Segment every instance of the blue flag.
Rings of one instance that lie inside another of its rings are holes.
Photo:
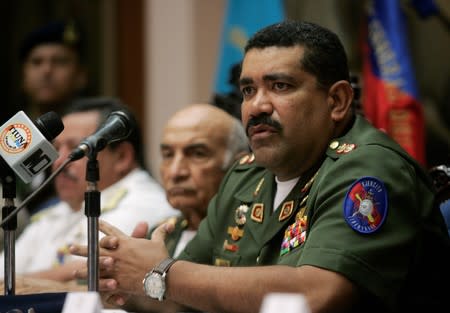
[[[220,52],[220,56],[216,75],[215,88],[215,93],[227,93],[231,91],[232,87],[229,83],[231,68],[237,63],[241,63],[243,56],[243,50],[246,43],[250,36],[263,27],[282,21],[284,18],[283,0],[228,0],[227,5],[222,33],[222,38]]]

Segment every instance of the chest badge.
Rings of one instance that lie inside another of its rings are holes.
[[[235,221],[238,226],[242,226],[245,225],[246,221],[246,213],[248,212],[249,208],[247,205],[241,205],[236,209],[235,214]]]
[[[297,217],[294,223],[288,226],[285,232],[280,251],[280,256],[282,256],[290,251],[295,248],[299,246],[306,240],[307,224],[307,217],[306,215],[299,218]]]
[[[387,199],[387,191],[382,181],[374,177],[362,177],[353,183],[348,192],[344,200],[344,217],[349,226],[357,232],[367,234],[372,233],[379,229],[383,223],[387,215],[388,202]]]

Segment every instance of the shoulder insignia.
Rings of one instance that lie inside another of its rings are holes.
[[[50,207],[49,207],[37,212],[31,216],[30,221],[32,223],[37,222],[50,213],[49,210],[52,208]]]
[[[338,141],[334,140],[329,144],[329,148],[336,151],[337,154],[345,154],[350,152],[354,150],[357,146],[356,144],[352,143],[339,143]]]
[[[121,188],[116,191],[116,193],[104,204],[106,205],[102,205],[101,211],[102,213],[110,211],[116,208],[118,204],[125,196],[128,192],[129,191],[125,188]]]
[[[253,163],[255,159],[255,157],[253,153],[249,153],[251,154],[244,155],[239,161],[239,163],[240,165],[249,164]]]
[[[357,232],[367,234],[372,233],[379,229],[383,223],[387,215],[388,202],[387,199],[387,191],[382,181],[374,177],[362,177],[354,182],[347,193],[345,198],[343,207],[344,211],[344,217],[349,226]]]

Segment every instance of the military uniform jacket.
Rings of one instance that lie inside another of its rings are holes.
[[[323,159],[317,167],[304,174],[278,208],[274,212],[272,207],[276,185],[273,174],[252,162],[253,157],[242,158],[226,175],[218,193],[210,203],[207,216],[202,222],[196,235],[178,258],[205,264],[224,266],[246,266],[280,264],[299,267],[308,264],[340,273],[359,286],[363,297],[360,306],[354,311],[402,311],[411,307],[417,309],[419,305],[427,306],[438,301],[443,293],[435,290],[435,281],[445,276],[445,258],[441,257],[450,250],[449,241],[441,215],[433,206],[433,195],[429,178],[403,149],[381,132],[372,127],[363,117],[357,116],[351,129],[342,137],[332,141]],[[365,209],[372,208],[369,215]]]

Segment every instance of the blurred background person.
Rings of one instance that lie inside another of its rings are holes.
[[[33,116],[40,115],[51,110],[61,114],[70,101],[79,96],[87,85],[87,73],[83,63],[82,52],[83,40],[81,29],[73,20],[63,21],[52,22],[30,32],[23,41],[20,50],[20,59],[22,63],[22,85],[24,94],[26,98],[26,110]]]
[[[83,55],[82,51],[84,40],[80,25],[72,19],[67,21],[53,21],[37,28],[26,35],[21,44],[19,53],[22,69],[22,87],[24,98],[24,109],[32,119],[50,111],[54,111],[61,114],[71,101],[82,95],[87,83],[87,72],[83,62]],[[28,203],[27,209],[32,215],[44,207],[52,204],[56,194],[52,184],[50,184]],[[51,168],[39,175],[28,185],[24,186],[19,183],[19,193],[24,199],[33,191],[49,176]]]
[[[103,123],[111,112],[119,110],[129,112],[132,131],[128,138],[111,144],[98,153],[99,173],[98,189],[101,193],[101,218],[115,225],[129,235],[139,221],[145,221],[154,226],[158,221],[175,213],[167,201],[162,187],[154,180],[145,169],[142,140],[139,126],[130,111],[117,100],[108,98],[88,98],[75,101],[63,115],[64,131],[54,140],[54,144],[60,155],[53,165],[53,171],[64,162],[73,149],[77,147],[82,140],[95,132],[98,127]],[[68,251],[68,246],[75,242],[87,244],[87,221],[84,210],[84,195],[87,185],[85,176],[87,157],[68,164],[62,172],[55,178],[54,183],[60,202],[34,215],[32,221],[16,242],[16,271],[18,275],[28,275],[32,277],[65,281],[73,278],[72,271],[80,263]],[[4,262],[2,254],[0,262]]]

